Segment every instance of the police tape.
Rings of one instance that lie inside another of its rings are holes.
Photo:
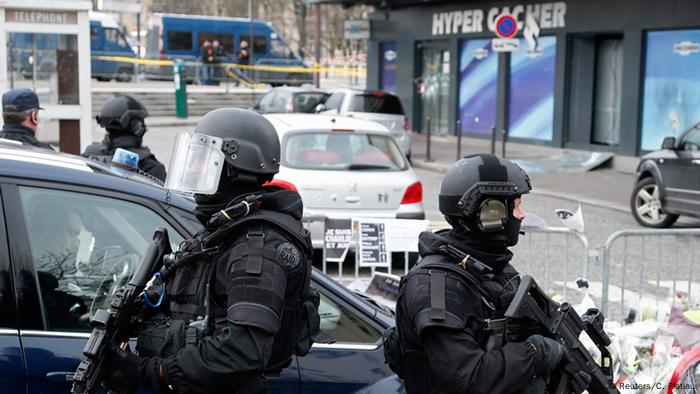
[[[206,64],[206,66],[213,67],[222,67],[228,70],[231,67],[247,70],[277,72],[294,73],[326,73],[339,74],[347,76],[357,76],[361,77],[366,75],[366,67],[336,66],[331,66],[321,67],[318,63],[313,67],[285,67],[262,65],[241,65],[233,63],[216,63],[214,64]],[[99,60],[158,66],[173,66],[174,60],[145,59],[120,56],[93,56]],[[204,63],[188,61],[182,64],[186,66],[201,67]]]

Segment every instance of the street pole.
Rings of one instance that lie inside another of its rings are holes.
[[[304,57],[304,50],[307,49],[306,28],[305,20],[306,12],[306,5],[302,2],[300,6],[300,16],[301,20],[300,29],[300,47],[303,49],[300,49],[302,60]]]
[[[142,45],[141,36],[141,14],[139,11],[136,15],[137,38],[137,42],[138,58],[141,58],[141,50],[143,43]],[[141,69],[141,65],[140,64],[136,64],[135,69],[136,69],[135,74],[135,80],[138,85],[139,82],[139,78]]]
[[[462,157],[462,137],[461,124],[461,120],[458,119],[456,122],[457,140],[457,158],[455,159],[460,160]]]
[[[320,4],[316,4],[315,9],[315,14],[316,18],[315,25],[315,67],[318,68],[320,63],[320,57],[321,55],[320,46],[321,38],[320,40],[321,30],[321,19]],[[320,89],[320,74],[317,69],[315,76],[315,87]]]
[[[249,27],[249,65],[254,66],[254,56],[253,25],[253,11],[252,0],[248,0]],[[250,70],[250,75],[254,74],[254,70]],[[254,83],[256,78],[251,78]]]
[[[493,155],[495,155],[496,147],[496,128],[497,127],[493,126],[491,128],[491,149],[490,153]]]
[[[427,118],[427,134],[426,155],[426,162],[430,162],[433,161],[431,157],[431,118],[429,115]]]

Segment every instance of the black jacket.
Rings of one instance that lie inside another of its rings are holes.
[[[290,364],[296,340],[296,315],[304,289],[308,285],[311,269],[308,258],[312,252],[310,239],[293,236],[282,227],[267,221],[274,220],[303,233],[301,218],[303,207],[299,195],[286,190],[278,190],[254,213],[242,219],[209,264],[202,263],[183,268],[176,275],[171,286],[171,312],[174,319],[191,320],[207,313],[204,302],[208,283],[210,290],[207,304],[214,334],[195,344],[185,346],[174,357],[163,360],[166,383],[179,393],[257,393],[265,391],[262,376],[265,372],[277,373]],[[205,228],[204,235],[211,233],[216,228]]]
[[[431,275],[417,265],[402,281],[397,307],[397,326],[405,358],[405,372],[407,393],[517,393],[525,388],[533,375],[534,350],[527,344],[507,341],[494,337],[482,330],[483,319],[502,317],[519,284],[518,272],[507,262],[511,257],[510,252],[497,254],[486,252],[469,245],[469,237],[450,230],[436,233],[424,232],[419,237],[419,252],[422,257],[440,254],[439,247],[446,244],[456,247],[482,262],[500,268],[493,274],[478,275],[477,279],[489,296],[484,298],[484,293],[452,273],[447,272],[445,282],[445,298],[446,320],[435,320],[431,314]],[[441,261],[453,264],[459,263],[454,258],[443,255]]]
[[[88,146],[82,156],[104,163],[110,163],[116,149],[120,148],[128,150],[138,154],[139,158],[138,168],[145,172],[164,182],[166,178],[166,171],[164,165],[158,161],[149,148],[142,146],[142,139],[132,135],[118,135],[114,136],[108,133],[102,142],[98,143],[94,143]]]
[[[24,125],[12,123],[5,123],[0,134],[0,138],[8,139],[22,142],[23,144],[30,145],[51,150],[55,150],[50,145],[38,141],[35,136],[32,130]]]

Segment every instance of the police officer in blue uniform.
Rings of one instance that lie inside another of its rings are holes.
[[[40,107],[38,98],[32,89],[22,88],[8,91],[2,97],[2,105],[4,126],[0,132],[0,138],[9,139],[19,141],[26,145],[30,145],[46,149],[53,150],[50,145],[38,141],[36,136],[39,126],[39,110],[44,109]]]

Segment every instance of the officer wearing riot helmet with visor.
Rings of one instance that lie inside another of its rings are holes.
[[[530,178],[518,165],[492,155],[483,154],[465,157],[450,168],[443,180],[439,197],[439,208],[452,228],[434,233],[426,231],[419,236],[419,253],[423,259],[402,279],[397,306],[397,329],[401,355],[401,375],[405,380],[407,393],[545,393],[545,375],[567,360],[566,348],[556,341],[539,335],[529,335],[493,330],[484,324],[484,320],[502,318],[520,283],[518,271],[509,263],[513,254],[507,249],[517,244],[522,220],[526,217],[521,205],[523,196],[531,190]],[[581,371],[572,378],[570,385],[571,392],[581,393],[591,378]]]
[[[183,242],[172,258],[176,261],[191,261],[178,267],[166,289],[167,309],[161,313],[166,318],[139,331],[137,348],[139,355],[113,349],[111,372],[104,385],[113,389],[132,391],[141,386],[159,392],[196,393],[256,393],[265,391],[263,374],[276,374],[290,364],[293,354],[305,355],[312,343],[300,341],[300,334],[313,312],[317,320],[317,297],[312,308],[309,302],[310,258],[312,251],[310,239],[301,222],[303,207],[299,194],[288,190],[264,185],[279,171],[280,145],[275,129],[268,120],[254,112],[224,107],[208,113],[197,124],[194,131],[177,135],[165,188],[193,194],[197,205],[195,214],[204,227],[194,238]]]
[[[139,155],[138,169],[164,182],[167,174],[165,168],[156,158],[149,148],[142,145],[143,137],[147,130],[145,122],[148,112],[143,104],[131,96],[127,95],[116,95],[107,100],[96,117],[98,124],[104,128],[107,132],[102,142],[95,143],[87,147],[82,156],[104,163],[110,163],[115,152],[119,148],[125,149]]]

